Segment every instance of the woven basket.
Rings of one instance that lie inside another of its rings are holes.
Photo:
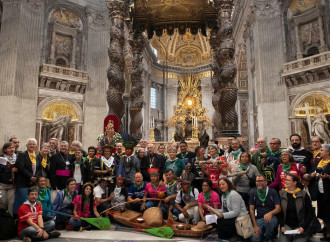
[[[161,227],[162,225],[163,215],[161,209],[157,207],[151,207],[144,212],[143,217],[146,222],[147,225],[153,227]]]

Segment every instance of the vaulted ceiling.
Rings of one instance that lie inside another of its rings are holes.
[[[212,52],[208,41],[210,28],[216,26],[217,13],[211,1],[207,0],[134,0],[133,16],[134,28],[140,31],[146,31],[151,44],[158,52],[158,60],[162,63],[175,66],[192,67],[211,63],[212,59]]]

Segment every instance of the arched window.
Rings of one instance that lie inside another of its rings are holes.
[[[67,62],[62,58],[58,58],[56,61],[55,65],[58,66],[64,67],[68,67]]]
[[[314,46],[314,47],[309,48],[307,52],[307,55],[304,57],[307,57],[319,54],[320,52],[319,53],[319,48]]]

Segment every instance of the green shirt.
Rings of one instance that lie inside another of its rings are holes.
[[[167,169],[172,169],[176,177],[180,177],[182,173],[182,172],[186,167],[185,163],[181,160],[179,159],[177,159],[173,161],[166,161],[164,165],[164,174]]]

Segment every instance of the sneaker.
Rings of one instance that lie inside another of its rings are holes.
[[[23,242],[32,242],[32,239],[29,237],[24,237],[23,240]]]
[[[60,237],[61,233],[57,231],[52,231],[54,232],[49,233],[49,239],[53,238],[57,238]]]

